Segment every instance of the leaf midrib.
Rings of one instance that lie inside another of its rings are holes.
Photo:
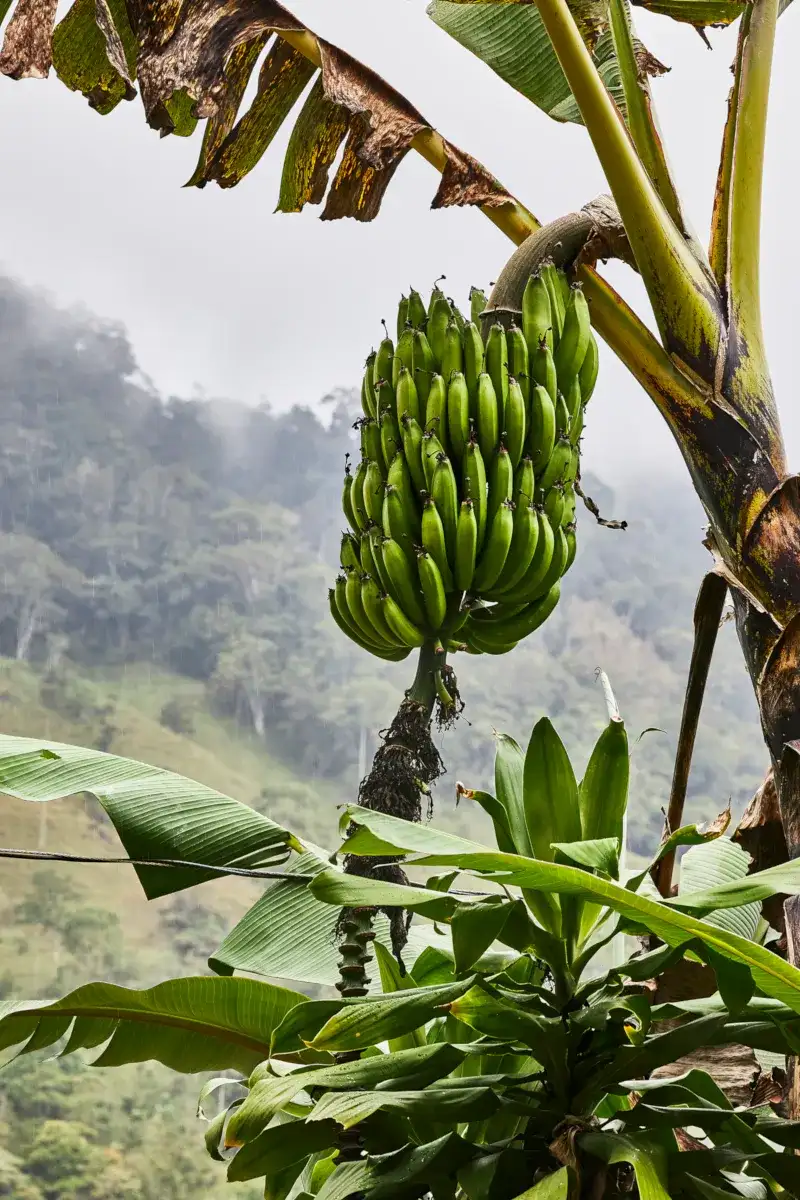
[[[66,1016],[76,1018],[83,1017],[91,1019],[110,1019],[118,1021],[129,1021],[152,1025],[168,1026],[187,1030],[193,1032],[202,1032],[221,1041],[226,1041],[268,1056],[270,1047],[270,1042],[264,1043],[241,1033],[237,1033],[224,1027],[183,1018],[151,1015],[141,1012],[129,1012],[118,1009],[100,1007],[86,1008],[77,1006],[41,1010],[25,1010],[9,1014],[6,1019],[11,1021],[16,1017],[29,1017],[37,1011],[43,1016]]]

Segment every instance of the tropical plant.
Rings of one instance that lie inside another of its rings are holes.
[[[51,70],[105,115],[140,88],[147,122],[160,132],[188,136],[205,120],[202,148],[190,184],[233,187],[258,163],[289,116],[294,120],[284,163],[278,208],[287,213],[324,200],[323,218],[374,219],[402,157],[413,148],[442,174],[432,206],[475,205],[521,247],[500,275],[489,305],[518,313],[525,282],[547,254],[583,284],[594,327],[652,398],[677,440],[710,521],[709,542],[718,574],[731,587],[740,641],[756,693],[773,765],[790,854],[800,839],[800,710],[796,672],[800,511],[795,478],[788,473],[763,339],[759,290],[759,257],[762,168],[773,49],[783,0],[685,0],[670,4],[647,0],[647,9],[699,27],[739,22],[739,36],[707,253],[688,227],[656,122],[649,79],[664,70],[636,37],[629,8],[620,0],[596,5],[540,0],[534,5],[432,0],[430,18],[555,120],[585,123],[617,205],[590,205],[545,227],[481,165],[434,130],[410,102],[345,51],[317,36],[280,4],[241,0],[232,9],[212,3],[155,6],[140,0],[77,0],[58,24],[52,0],[18,0],[6,26],[0,70],[11,78],[44,77]],[[621,257],[639,270],[653,311],[658,338],[594,268],[598,258]],[[258,65],[258,87],[246,111],[240,111],[251,75]]]
[[[299,854],[209,960],[219,975],[171,980],[144,991],[92,982],[53,1002],[7,1002],[0,1011],[0,1046],[29,1053],[60,1043],[63,1053],[99,1048],[98,1066],[155,1060],[181,1072],[217,1072],[200,1093],[208,1151],[226,1163],[230,1181],[264,1178],[267,1198],[443,1195],[470,1199],[610,1197],[636,1189],[642,1198],[790,1195],[800,1186],[800,1128],[750,1091],[733,1101],[715,1080],[716,1062],[732,1043],[772,1056],[792,1053],[800,1035],[800,973],[771,950],[760,902],[777,893],[800,894],[800,867],[787,865],[748,875],[749,859],[718,824],[706,833],[691,825],[674,832],[649,865],[631,875],[621,865],[630,760],[626,730],[607,688],[611,715],[579,784],[563,744],[548,719],[537,722],[525,753],[509,736],[497,736],[495,795],[459,787],[463,802],[480,804],[493,823],[494,848],[353,805],[343,815],[348,856],[402,856],[406,869],[441,868],[420,883],[400,885],[347,874],[329,856],[225,797],[162,771],[93,751],[0,738],[0,786],[5,793],[44,802],[83,788],[96,795],[119,831],[149,897],[181,890],[217,872],[267,874],[256,865]],[[330,936],[340,907],[352,913],[342,954],[362,971],[374,951],[382,990],[363,998],[314,999],[261,979],[230,975],[234,966],[259,975],[329,983],[336,977]],[[373,933],[359,915],[374,911],[419,913],[403,966],[390,952],[387,921]],[[657,859],[689,844],[678,895],[665,902],[650,880]],[[672,999],[668,987],[695,963],[717,980],[703,999]],[[636,939],[631,954],[618,954],[622,936]],[[775,1087],[759,1092],[766,1101],[779,1098]]]

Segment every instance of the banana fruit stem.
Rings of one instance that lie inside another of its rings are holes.
[[[407,694],[408,699],[420,705],[425,711],[429,719],[432,714],[437,694],[436,675],[443,670],[446,662],[446,652],[437,651],[433,642],[426,642],[420,649],[415,678]]]

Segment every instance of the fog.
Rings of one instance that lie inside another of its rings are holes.
[[[347,220],[323,224],[313,208],[298,216],[273,214],[288,125],[254,172],[233,191],[183,189],[198,154],[200,137],[159,139],[146,125],[138,99],[103,119],[53,77],[48,83],[0,81],[4,113],[0,141],[7,183],[0,269],[47,289],[61,302],[82,303],[125,322],[142,366],[162,392],[236,398],[250,404],[266,398],[280,410],[295,402],[313,404],[332,387],[355,384],[365,353],[380,335],[379,318],[392,316],[399,294],[412,283],[423,290],[444,273],[450,295],[463,301],[470,285],[492,281],[512,247],[477,210],[429,211],[438,177],[417,155],[409,154],[389,190],[380,215],[371,226]],[[579,206],[606,188],[584,129],[551,121],[427,20],[422,0],[360,0],[321,6],[302,0],[293,9],[321,33],[352,51],[405,93],[442,132],[482,161],[544,221]],[[661,123],[692,223],[706,237],[736,33],[711,30],[712,52],[693,29],[637,11],[638,30],[649,48],[673,69],[653,84]],[[800,249],[783,229],[800,174],[794,125],[800,86],[791,58],[798,45],[798,15],[793,7],[781,20],[770,121],[764,212],[764,286],[767,341],[791,454],[800,446],[800,415],[792,407],[793,307],[786,287],[797,274]],[[629,478],[657,466],[670,473],[682,469],[678,453],[653,407],[608,353],[586,440],[586,465],[610,480]],[[647,316],[639,285],[630,271],[611,267],[608,273]]]

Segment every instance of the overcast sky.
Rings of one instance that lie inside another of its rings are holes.
[[[0,150],[4,179],[0,267],[69,304],[76,303],[126,323],[143,370],[164,393],[212,395],[273,404],[314,403],[332,386],[357,384],[365,354],[380,337],[379,319],[393,320],[397,298],[411,283],[426,293],[437,276],[447,275],[447,292],[463,303],[470,284],[488,285],[512,250],[510,243],[476,210],[428,211],[439,177],[413,152],[403,163],[374,224],[321,223],[311,207],[300,216],[273,214],[288,126],[250,177],[232,191],[181,189],[196,160],[200,139],[160,138],[146,126],[138,99],[102,119],[52,77],[48,82],[0,80]],[[442,133],[476,156],[543,220],[551,219],[606,190],[584,129],[553,123],[426,19],[423,0],[356,0],[287,2],[313,28],[374,67],[412,100]],[[800,104],[800,4],[781,18],[769,131],[763,247],[763,275],[767,340],[791,457],[800,458],[800,406],[796,402],[798,238],[780,230],[796,217],[800,156],[796,127]],[[639,32],[651,50],[673,70],[653,85],[670,156],[695,227],[706,238],[734,45],[734,33],[711,31],[712,53],[691,28],[635,10]],[[587,427],[586,465],[610,481],[637,468],[680,468],[678,453],[647,398],[607,352]],[[629,297],[638,298],[634,277],[618,268],[610,272]]]

